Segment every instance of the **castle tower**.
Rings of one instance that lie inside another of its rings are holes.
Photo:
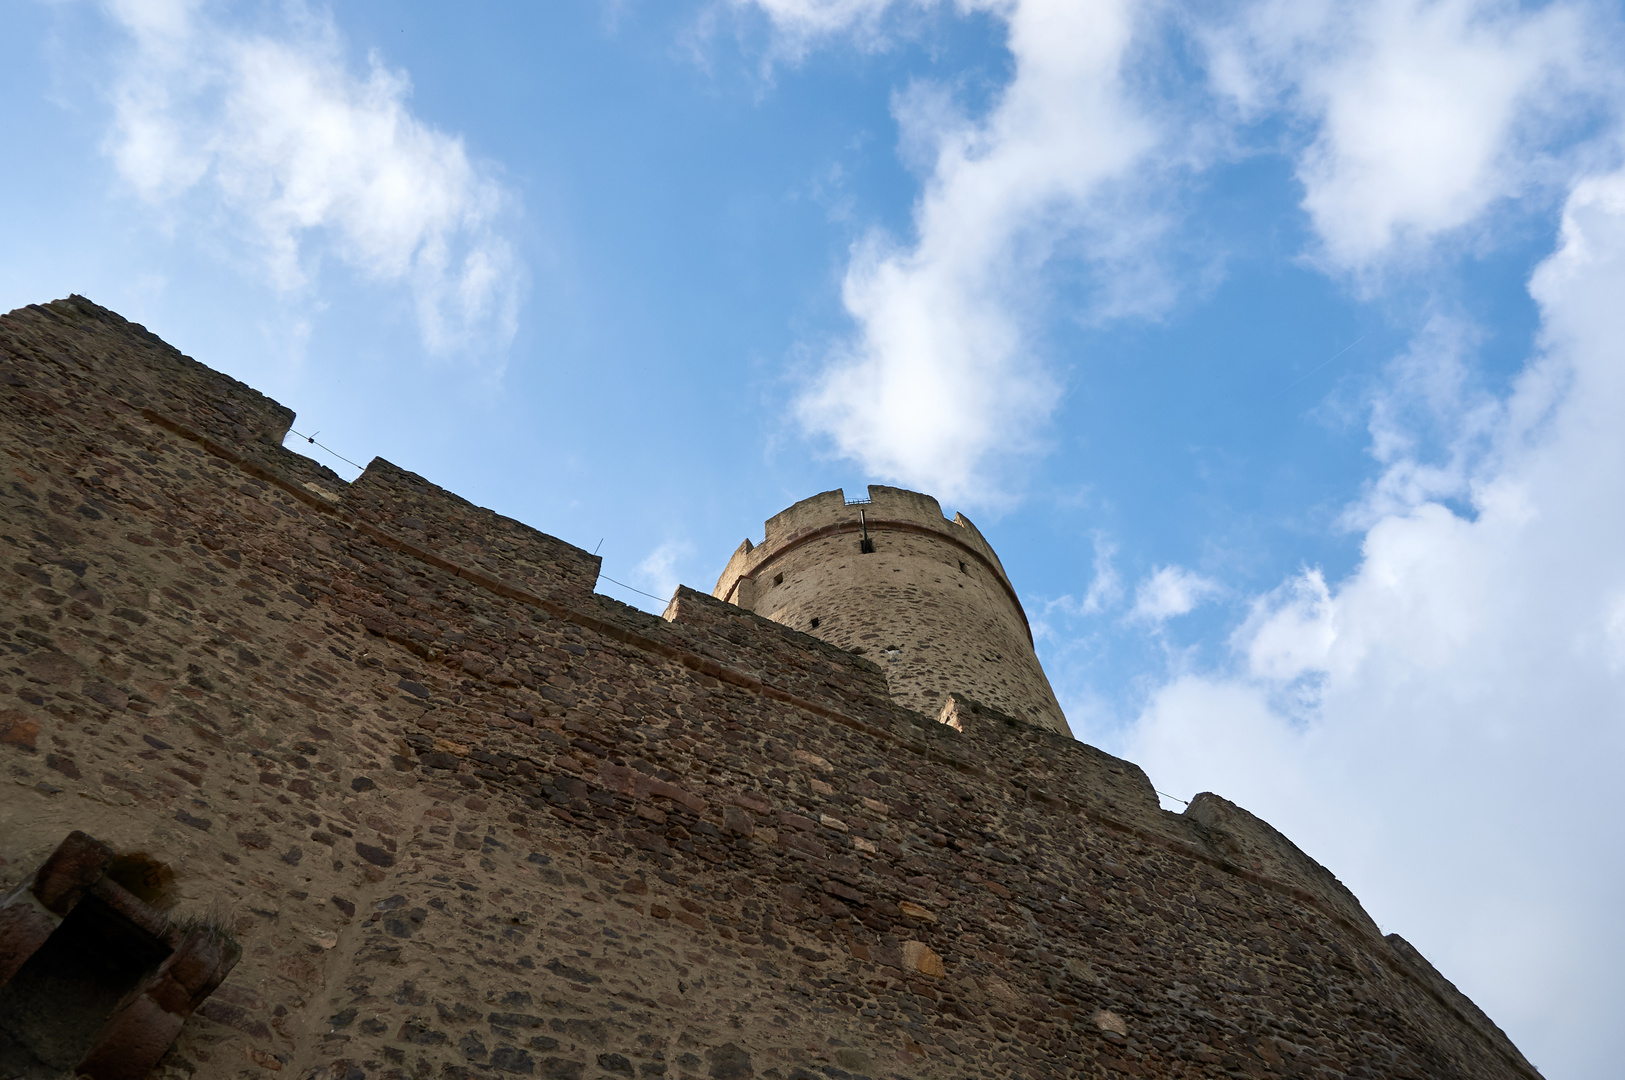
[[[957,692],[1007,714],[1066,735],[1071,732],[1036,655],[1024,610],[994,550],[963,514],[947,521],[935,497],[898,488],[871,484],[868,499],[848,501],[839,489],[807,498],[766,521],[764,543],[755,545],[747,538],[733,554],[712,595],[875,661],[885,669],[894,700],[908,708],[935,716],[949,693]]]

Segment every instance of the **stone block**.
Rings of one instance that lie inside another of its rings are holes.
[[[905,970],[915,971],[938,978],[946,976],[946,969],[942,959],[928,944],[915,940],[910,940],[903,943],[901,951],[902,965]]]
[[[78,1067],[78,1074],[94,1080],[142,1080],[165,1054],[181,1029],[185,1018],[167,1010],[146,993],[138,993],[109,1020],[89,1052]]]
[[[77,830],[64,839],[35,874],[32,893],[46,909],[59,916],[66,916],[92,886],[101,879],[114,855],[112,848]]]

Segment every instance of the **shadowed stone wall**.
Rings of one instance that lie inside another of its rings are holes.
[[[377,460],[354,485],[277,444],[292,414],[85,300],[74,298],[0,317],[0,650],[0,887],[10,887],[75,828],[169,866],[177,909],[217,910],[235,931],[243,958],[185,1026],[154,1075],[201,1080],[223,1077],[800,1080],[1062,1076],[1535,1077],[1498,1028],[1401,939],[1383,936],[1339,882],[1266,824],[1213,795],[1167,814],[1136,766],[963,697],[949,699],[942,724],[894,701],[883,666],[740,607],[682,588],[662,620],[594,594],[595,558]]]

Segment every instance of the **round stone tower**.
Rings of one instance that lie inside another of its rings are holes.
[[[871,484],[868,499],[848,501],[840,489],[813,496],[766,520],[763,544],[741,543],[712,592],[716,597],[876,661],[886,671],[893,698],[906,707],[935,716],[949,692],[957,692],[1004,713],[1066,735],[1071,732],[1034,651],[1031,632],[1022,607],[995,552],[963,514],[947,521],[934,497],[898,488]]]

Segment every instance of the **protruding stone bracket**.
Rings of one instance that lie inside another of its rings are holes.
[[[240,957],[240,949],[226,932],[208,921],[176,923],[115,880],[119,861],[111,847],[77,830],[69,835],[33,874],[0,901],[0,1074],[81,1076],[101,1080],[140,1080],[158,1063],[191,1013],[220,985]]]
[[[66,838],[32,876],[19,885],[0,902],[0,987],[4,987],[23,966],[45,943],[96,882],[102,878],[115,853],[111,848],[77,830]]]

